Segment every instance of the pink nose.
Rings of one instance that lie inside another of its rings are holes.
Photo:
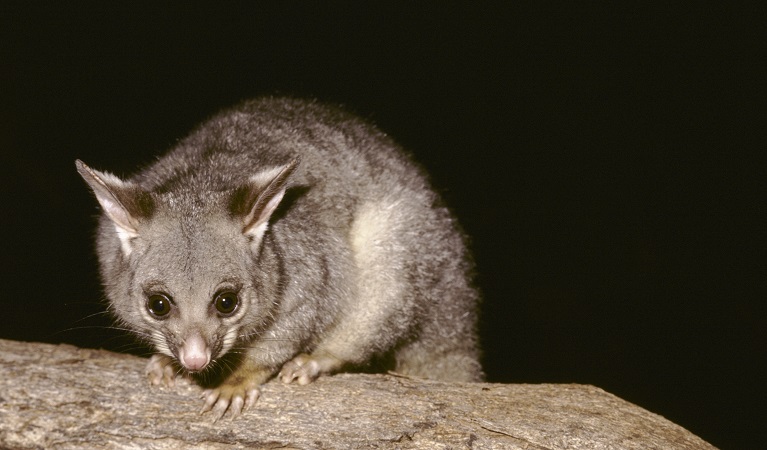
[[[204,339],[197,334],[188,337],[179,350],[179,360],[186,369],[190,371],[198,371],[207,366],[210,360],[210,351]]]
[[[185,368],[191,371],[197,371],[203,368],[207,365],[207,359],[205,355],[199,354],[188,354],[183,357],[182,362]]]

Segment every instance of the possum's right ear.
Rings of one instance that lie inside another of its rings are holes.
[[[236,191],[232,197],[230,208],[233,214],[242,218],[242,232],[250,241],[254,249],[258,247],[265,232],[270,218],[282,199],[286,191],[288,179],[298,165],[299,160],[295,159],[285,165],[264,170],[252,176],[247,184]]]
[[[111,174],[97,171],[90,168],[80,160],[76,160],[76,166],[79,173],[92,190],[104,211],[114,224],[124,252],[127,257],[131,250],[131,241],[139,235],[138,231],[140,219],[150,217],[154,207],[151,196],[133,184],[122,180]]]

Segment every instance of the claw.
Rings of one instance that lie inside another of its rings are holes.
[[[203,392],[202,396],[205,400],[202,408],[199,414],[203,414],[209,411],[211,411],[219,398],[221,392],[217,389],[213,389],[211,390],[207,390]]]
[[[255,388],[249,390],[246,396],[244,410],[248,410],[253,406],[260,396],[261,393],[259,388]]]
[[[213,419],[213,423],[215,423],[222,418],[226,412],[228,408],[230,403],[229,399],[219,398],[215,405],[212,409],[211,412]]]
[[[239,416],[243,412],[243,408],[245,401],[242,396],[237,396],[232,398],[230,405],[229,403],[230,419],[232,420]]]

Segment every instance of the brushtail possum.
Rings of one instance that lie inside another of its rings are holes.
[[[212,117],[157,161],[126,180],[76,162],[77,170],[92,190],[102,209],[96,240],[101,276],[111,310],[120,323],[157,349],[146,368],[151,384],[172,385],[177,374],[187,374],[208,388],[203,395],[203,411],[236,416],[259,399],[259,386],[275,376],[285,383],[307,384],[323,374],[373,365],[408,375],[451,381],[477,381],[483,379],[476,331],[478,294],[471,281],[473,268],[460,227],[422,172],[390,138],[367,123],[335,107],[294,99],[267,98],[247,102]]]

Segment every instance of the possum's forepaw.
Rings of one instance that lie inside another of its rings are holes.
[[[319,375],[336,370],[341,365],[339,360],[333,357],[327,356],[318,356],[314,355],[300,354],[290,361],[284,364],[279,374],[280,380],[284,383],[290,383],[296,380],[299,385],[305,385],[310,383],[319,377]]]
[[[151,385],[157,386],[174,387],[178,377],[178,373],[174,365],[174,361],[172,358],[162,354],[156,354],[151,357],[146,369],[146,375]]]
[[[259,383],[250,377],[234,376],[226,380],[222,385],[212,389],[205,390],[202,395],[205,402],[200,413],[202,414],[211,410],[214,422],[222,418],[227,411],[230,411],[230,419],[236,418],[245,410],[253,406],[260,396],[261,392]]]

